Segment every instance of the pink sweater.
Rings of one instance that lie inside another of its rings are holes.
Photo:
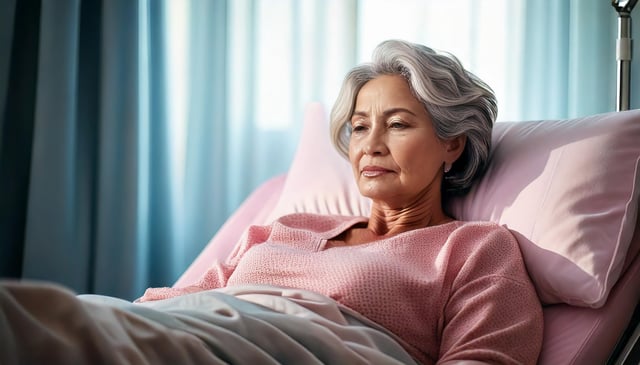
[[[517,242],[507,229],[492,223],[468,223],[458,221],[406,232],[366,244],[327,248],[327,241],[357,223],[366,222],[368,218],[295,214],[281,218],[269,226],[252,226],[225,263],[215,263],[193,288],[176,289],[168,288],[148,289],[140,300],[156,300],[199,290],[210,289],[238,284],[268,284],[306,289],[324,294],[383,326],[404,340],[408,351],[421,363],[428,364],[450,360],[472,360],[509,364],[535,364],[541,347],[543,322],[541,306],[526,271]]]

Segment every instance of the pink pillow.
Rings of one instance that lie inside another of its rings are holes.
[[[453,203],[452,212],[461,220],[490,220],[504,224],[512,230],[520,243],[527,266],[541,298],[546,303],[564,302],[569,304],[596,307],[604,304],[611,288],[620,276],[634,229],[638,207],[638,166],[640,158],[640,110],[621,113],[609,113],[568,120],[509,123],[499,123],[495,125],[493,159],[485,176],[469,195]]]
[[[453,202],[451,210],[456,218],[464,220],[487,220],[504,224],[513,231],[520,244],[527,266],[541,299],[547,304],[562,302],[578,306],[599,307],[603,305],[611,288],[620,276],[633,231],[638,207],[638,170],[640,159],[640,110],[602,114],[578,119],[511,123],[504,122],[495,124],[493,139],[494,147],[491,165],[487,173],[468,195]],[[289,171],[282,194],[268,220],[293,212],[312,212],[326,214],[369,215],[370,202],[360,195],[354,182],[350,166],[334,149],[329,141],[328,123],[324,109],[317,103],[307,109],[300,144]]]

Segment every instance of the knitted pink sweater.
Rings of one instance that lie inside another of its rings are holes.
[[[507,229],[492,223],[467,223],[458,221],[406,232],[366,244],[327,248],[327,241],[355,224],[368,221],[363,217],[348,217],[295,214],[281,218],[269,226],[252,226],[225,263],[215,263],[194,287],[179,289],[166,288],[148,289],[140,300],[156,300],[195,291],[239,284],[270,284],[312,290],[326,295],[383,326],[404,340],[408,351],[421,363],[428,364],[450,360],[475,360],[498,364],[536,364],[542,341],[542,312],[540,304],[524,266],[517,242]]]

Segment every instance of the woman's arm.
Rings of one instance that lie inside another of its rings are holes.
[[[459,361],[477,361],[495,364],[535,364],[541,348],[543,324],[542,309],[534,287],[530,280],[523,262],[517,242],[508,230],[497,226],[492,230],[485,231],[477,236],[478,242],[467,242],[463,247],[472,254],[464,256],[465,260],[457,270],[443,315],[443,328],[440,349],[440,359],[445,363]]]

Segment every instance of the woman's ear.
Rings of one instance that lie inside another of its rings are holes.
[[[455,137],[444,142],[445,148],[445,162],[449,164],[453,164],[461,155],[464,150],[465,145],[467,140],[466,135],[462,135]]]

